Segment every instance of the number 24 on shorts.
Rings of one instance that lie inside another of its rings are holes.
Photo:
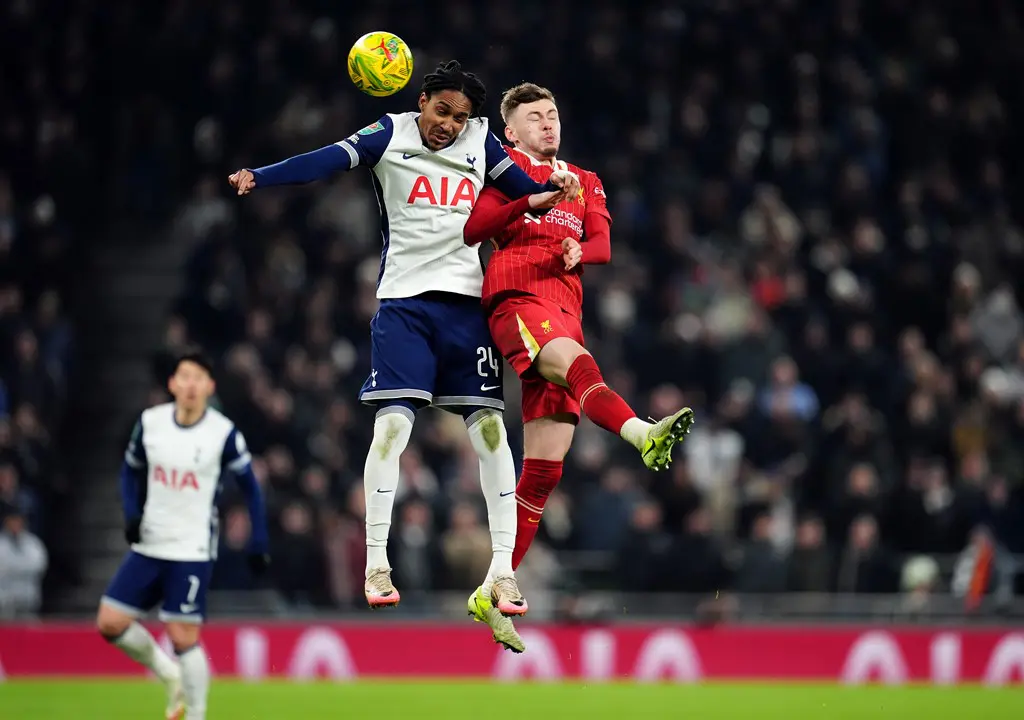
[[[477,371],[479,376],[486,379],[494,378],[496,379],[500,378],[500,358],[494,353],[493,348],[481,346],[477,350],[478,359],[477,366]],[[498,385],[490,386],[485,384],[481,386],[481,391],[485,391],[496,389]]]

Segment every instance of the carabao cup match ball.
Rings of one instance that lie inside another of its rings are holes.
[[[392,33],[381,31],[366,33],[354,43],[348,55],[348,70],[350,78],[357,88],[366,94],[376,97],[390,96],[403,88],[411,78],[413,70],[413,58],[410,49],[402,39]]]

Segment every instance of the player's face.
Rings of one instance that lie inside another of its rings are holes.
[[[429,98],[422,92],[419,99],[420,117],[418,121],[420,131],[426,145],[433,150],[443,149],[453,142],[464,129],[472,111],[472,104],[463,92],[451,90],[445,90],[434,93]]]
[[[509,140],[528,153],[539,159],[548,159],[556,157],[560,144],[560,121],[557,108],[551,100],[543,99],[535,102],[521,105],[516,108],[509,119],[505,134]]]
[[[170,378],[168,387],[177,404],[188,411],[194,411],[204,407],[215,390],[214,382],[208,372],[198,364],[187,361],[180,363],[174,374]]]

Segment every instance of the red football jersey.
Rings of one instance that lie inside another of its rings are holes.
[[[577,197],[563,202],[543,215],[528,213],[514,219],[494,240],[496,247],[485,273],[482,296],[486,306],[503,294],[531,294],[551,300],[564,310],[577,316],[582,312],[582,262],[569,271],[565,270],[561,246],[564,239],[570,237],[582,242],[585,214],[597,212],[610,220],[604,188],[597,174],[557,160],[558,169],[574,172],[580,179],[581,188]],[[541,183],[546,183],[555,168],[548,164],[541,164],[525,153],[514,148],[507,148],[509,156],[532,178]]]

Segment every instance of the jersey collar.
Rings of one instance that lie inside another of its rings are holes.
[[[182,424],[178,421],[176,413],[176,408],[172,402],[171,408],[172,410],[172,418],[175,425],[181,429],[188,430],[196,427],[201,424],[206,417],[208,413],[209,408],[205,408],[203,412],[195,422],[187,425]]]

